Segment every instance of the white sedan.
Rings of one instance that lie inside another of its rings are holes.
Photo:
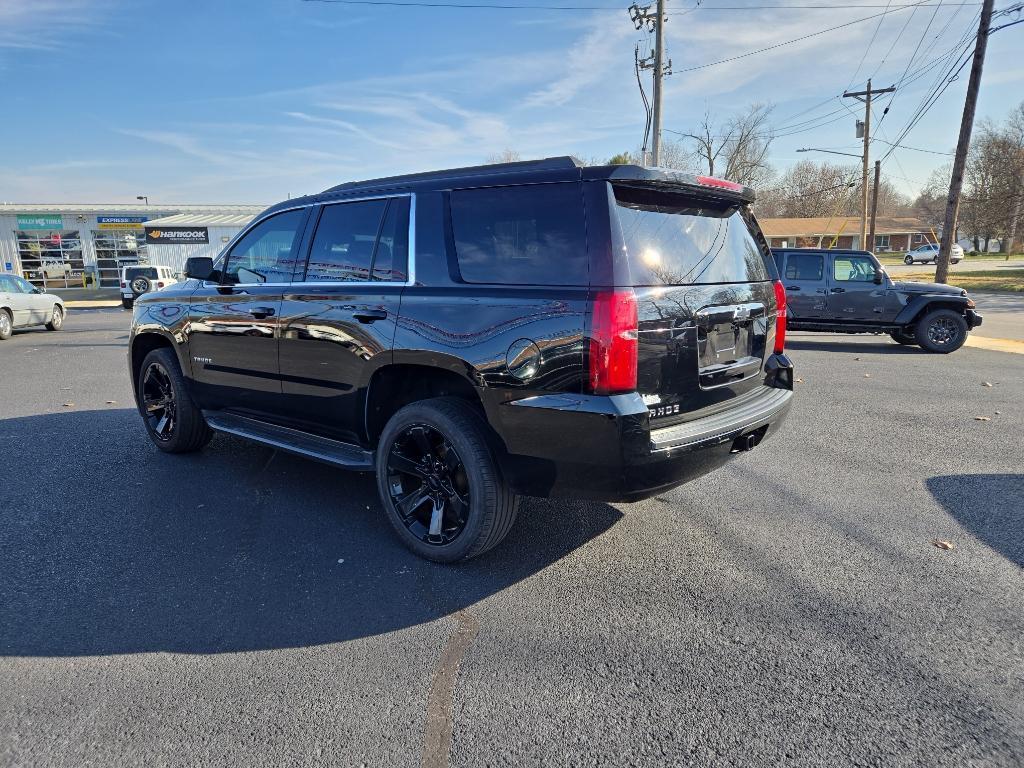
[[[928,243],[905,253],[904,264],[910,265],[917,262],[924,263],[937,263],[940,248],[939,244],[933,243]],[[957,244],[953,244],[951,248],[950,259],[950,264],[956,264],[964,258],[964,252],[962,247]]]
[[[58,296],[46,293],[19,276],[8,274],[0,274],[0,340],[6,340],[11,336],[14,328],[43,325],[50,331],[61,330],[66,312],[63,300]]]

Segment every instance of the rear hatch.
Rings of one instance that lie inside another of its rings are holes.
[[[612,239],[626,259],[616,268],[616,283],[635,289],[638,313],[638,351],[637,388],[650,411],[654,428],[708,415],[735,406],[759,393],[763,386],[763,366],[773,347],[775,319],[774,264],[743,199],[723,192],[637,183],[613,183]]]

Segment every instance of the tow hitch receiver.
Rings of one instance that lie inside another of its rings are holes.
[[[760,443],[766,433],[769,426],[765,425],[751,432],[740,435],[734,441],[731,449],[731,453],[737,453],[750,451]]]

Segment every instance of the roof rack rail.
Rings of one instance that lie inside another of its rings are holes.
[[[323,192],[343,191],[351,188],[408,183],[456,177],[510,173],[524,171],[565,170],[581,166],[570,156],[560,156],[533,160],[491,164],[417,173],[374,179],[348,182],[329,188]]]

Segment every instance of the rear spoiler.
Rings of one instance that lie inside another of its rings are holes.
[[[691,174],[666,168],[650,168],[633,165],[614,165],[608,166],[583,167],[581,171],[583,180],[598,180],[605,179],[613,182],[632,183],[648,187],[663,187],[668,191],[683,191],[733,202],[752,203],[756,199],[754,190],[741,184],[715,177]]]

